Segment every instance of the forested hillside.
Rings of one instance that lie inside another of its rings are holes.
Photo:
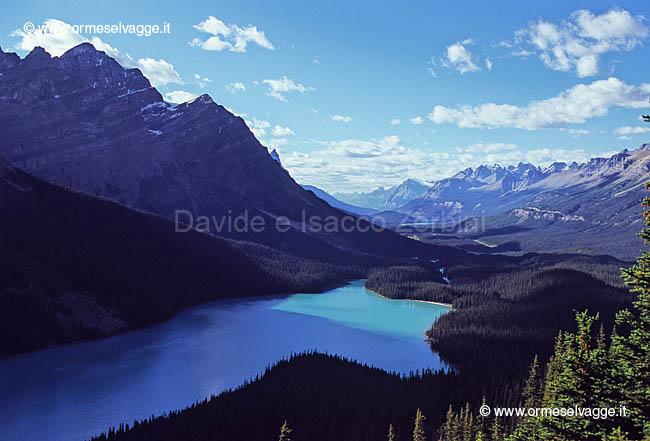
[[[332,264],[292,256],[258,244],[228,240],[197,232],[174,233],[174,222],[147,213],[135,211],[114,202],[71,191],[36,179],[2,162],[0,166],[0,299],[0,356],[36,349],[44,346],[106,335],[159,321],[190,305],[220,298],[302,291],[318,291],[347,279],[362,277],[368,265],[378,261],[358,259]]]

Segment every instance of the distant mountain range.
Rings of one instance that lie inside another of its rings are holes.
[[[5,157],[16,167],[50,182],[117,201],[131,207],[172,218],[178,210],[184,210],[194,217],[205,216],[218,222],[230,221],[239,216],[261,216],[269,227],[259,231],[226,228],[218,231],[219,235],[266,244],[295,254],[326,258],[343,254],[412,256],[427,247],[388,231],[370,232],[317,229],[305,224],[304,219],[336,219],[339,224],[346,215],[299,186],[283,168],[258,141],[243,121],[205,95],[183,104],[168,104],[138,69],[125,69],[105,53],[97,50],[89,43],[84,43],[56,58],[38,46],[23,59],[12,53],[0,53],[0,155]],[[275,227],[279,218],[284,221],[282,231]],[[181,220],[191,223],[187,216]]]
[[[422,195],[409,201],[393,211],[418,220],[449,224],[454,223],[468,216],[499,214],[509,209],[521,206],[537,194],[544,191],[541,182],[555,174],[578,167],[577,163],[569,164],[558,162],[544,168],[527,163],[520,163],[516,166],[482,165],[475,169],[468,168],[448,178],[437,181]]]
[[[340,201],[356,206],[374,209],[378,211],[391,210],[395,209],[404,205],[410,201],[423,195],[430,187],[414,179],[407,179],[399,185],[392,187],[381,187],[370,192],[359,192],[355,193],[339,192],[333,194],[333,197]]]
[[[521,205],[497,215],[468,219],[458,225],[455,233],[495,245],[516,242],[524,249],[532,251],[563,251],[569,249],[610,254],[620,258],[631,259],[636,257],[642,244],[637,235],[643,227],[641,202],[649,194],[645,187],[650,169],[650,144],[644,144],[635,150],[625,150],[608,158],[595,158],[586,163],[550,175],[529,187],[532,198],[521,201]]]
[[[584,164],[559,162],[543,167],[521,162],[516,166],[482,165],[477,168],[467,168],[450,177],[432,183],[430,187],[413,180],[406,180],[400,186],[379,189],[365,193],[336,193],[332,196],[320,190],[314,192],[331,205],[360,215],[380,224],[398,228],[404,234],[413,236],[414,227],[430,225],[433,236],[424,234],[419,236],[429,242],[459,246],[465,250],[482,252],[533,251],[547,252],[568,251],[608,254],[624,259],[631,259],[638,254],[639,241],[636,235],[642,228],[641,203],[647,192],[644,186],[650,171],[650,144],[644,144],[635,150],[625,150],[608,158],[594,158]],[[367,213],[350,202],[377,207],[394,207],[373,213]],[[449,241],[451,235],[460,241]]]

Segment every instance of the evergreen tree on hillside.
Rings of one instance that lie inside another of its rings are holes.
[[[394,431],[394,428],[392,424],[389,425],[389,430],[388,435],[387,437],[388,441],[395,441],[396,439]]]
[[[413,433],[413,441],[425,441],[426,437],[425,436],[424,421],[425,423],[426,418],[418,407],[416,414],[415,423]]]
[[[279,441],[291,441],[291,439],[290,435],[292,431],[293,430],[289,428],[287,420],[286,419],[281,427],[281,430],[279,438]]]
[[[540,375],[540,369],[537,356],[535,356],[531,365],[528,378],[525,384],[524,390],[522,394],[523,406],[527,409],[535,409],[541,407],[542,395],[542,387]],[[541,428],[540,419],[533,416],[525,416],[521,417],[515,431],[512,440],[521,440],[532,441],[541,439]]]
[[[630,419],[633,431],[637,431],[650,438],[650,252],[645,251],[632,268],[623,270],[623,275],[632,292],[636,293],[637,297],[633,304],[635,311],[623,310],[617,316],[617,324],[622,327],[629,327],[629,333],[625,336],[615,335],[612,344],[616,356],[617,368],[623,373],[625,382],[622,386],[622,394],[626,398],[625,402],[629,405]],[[650,242],[650,198],[646,197],[643,202],[645,229],[639,234],[646,244]],[[650,182],[645,186],[650,190]]]

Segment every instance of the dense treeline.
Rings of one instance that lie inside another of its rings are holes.
[[[440,355],[462,370],[475,369],[484,372],[503,370],[513,376],[522,375],[527,365],[535,354],[548,358],[552,351],[552,340],[559,330],[571,330],[574,325],[574,310],[600,311],[607,327],[613,324],[613,314],[630,303],[632,297],[623,286],[619,275],[622,262],[607,257],[527,255],[521,258],[514,258],[489,266],[475,262],[443,269],[450,283],[440,281],[442,274],[434,262],[421,267],[391,267],[371,271],[366,284],[368,288],[390,298],[419,299],[453,304],[454,310],[438,319],[427,333],[432,346]]]
[[[505,386],[499,379],[473,378],[457,373],[426,372],[403,377],[326,354],[311,353],[298,355],[278,363],[260,378],[233,391],[229,391],[180,411],[113,429],[96,440],[156,440],[160,441],[193,440],[211,441],[222,440],[277,440],[280,429],[286,419],[293,432],[290,439],[317,441],[347,440],[366,441],[385,439],[390,424],[394,424],[397,440],[409,440],[413,429],[413,418],[418,408],[429,417],[424,423],[425,433],[432,433],[441,424],[450,402],[460,406],[468,396],[479,401],[487,388],[502,392]],[[489,398],[508,402],[507,398],[499,394]],[[510,391],[511,396],[518,396],[519,391]]]
[[[446,420],[440,429],[440,439],[444,441],[549,441],[560,440],[583,441],[605,441],[650,440],[650,292],[647,282],[650,271],[650,254],[633,269],[626,273],[628,279],[639,295],[632,311],[625,309],[616,314],[616,326],[608,337],[602,324],[596,333],[597,316],[582,312],[576,314],[577,332],[559,333],[555,340],[554,352],[545,366],[540,365],[537,356],[533,359],[518,408],[521,414],[514,417],[514,427],[504,426],[503,420],[495,415],[488,421],[488,415],[475,414],[468,404],[457,412],[450,407]],[[488,401],[483,400],[482,404],[487,405]],[[506,407],[498,403],[497,407]]]
[[[383,296],[394,299],[400,299],[423,300],[450,303],[454,300],[453,292],[445,289],[443,275],[435,265],[431,264],[427,266],[404,265],[373,269],[369,274],[365,284],[366,288],[379,293]]]
[[[459,289],[460,294],[454,301],[455,310],[440,318],[427,333],[433,348],[446,358],[466,369],[484,370],[487,366],[517,372],[537,354],[546,358],[552,352],[552,340],[559,330],[570,330],[573,326],[573,310],[599,311],[606,317],[605,324],[611,328],[613,313],[631,302],[631,296],[622,288],[612,286],[587,274],[567,269],[528,269],[509,272],[506,277],[498,273],[492,276],[486,274],[484,278]],[[485,290],[468,291],[472,285],[483,285]],[[449,274],[453,281],[453,272]]]
[[[286,419],[292,429],[291,440],[368,440],[385,438],[391,424],[396,439],[412,439],[414,417],[418,408],[428,418],[419,422],[428,439],[436,439],[451,406],[455,409],[464,408],[463,417],[454,414],[454,421],[472,417],[483,400],[506,407],[519,405],[528,365],[535,354],[552,354],[554,337],[560,329],[572,329],[574,325],[574,310],[586,306],[593,310],[614,311],[629,303],[631,298],[615,275],[619,271],[616,259],[569,256],[544,256],[530,255],[491,267],[475,263],[453,266],[443,271],[452,284],[444,283],[437,261],[416,265],[404,265],[372,270],[367,281],[367,286],[391,297],[409,298],[414,291],[418,297],[431,300],[427,293],[449,293],[456,310],[440,318],[430,333],[435,348],[458,368],[454,373],[430,373],[405,379],[356,364],[318,354],[303,355],[280,363],[257,381],[182,411],[112,431],[101,439],[133,440],[152,439],[197,439],[206,440],[237,439],[278,440],[278,431]],[[515,417],[489,422],[489,430],[495,432],[498,440],[515,429]],[[594,275],[583,273],[588,268]]]
[[[382,261],[340,257],[336,264],[296,257],[262,245],[227,240],[194,231],[182,234],[174,232],[174,223],[166,219],[133,210],[113,202],[70,191],[35,179],[18,171],[13,171],[12,186],[0,181],[0,338],[0,357],[53,344],[110,334],[124,329],[147,325],[169,317],[184,307],[213,299],[283,292],[319,291],[347,279],[363,277],[367,267]],[[17,185],[26,191],[16,190]]]
[[[452,285],[430,281],[441,274],[435,263],[425,266],[398,266],[371,271],[367,282],[394,284],[398,298],[402,284],[410,287],[403,292],[426,287],[429,282],[454,291],[457,310],[446,315],[452,327],[441,327],[447,357],[458,367],[454,373],[430,372],[404,379],[339,359],[318,354],[306,354],[278,364],[260,379],[233,392],[228,392],[187,410],[135,424],[130,430],[118,428],[100,439],[134,440],[151,439],[200,439],[205,440],[238,439],[277,440],[279,429],[286,419],[293,430],[291,440],[368,440],[385,438],[389,427],[393,424],[395,439],[412,439],[413,418],[419,408],[427,418],[420,423],[424,433],[436,440],[450,407],[467,409],[461,418],[455,413],[454,420],[470,418],[484,399],[505,407],[519,405],[528,365],[535,353],[553,352],[553,338],[561,328],[572,329],[575,323],[572,308],[587,304],[613,310],[628,303],[629,294],[620,287],[607,284],[613,273],[614,262],[608,260],[600,264],[600,279],[569,268],[571,262],[555,258],[542,261],[532,256],[522,267],[511,267],[500,272],[495,269],[461,268],[449,272]],[[498,439],[514,430],[516,418],[506,418],[495,422],[484,422],[490,431],[496,431]],[[503,298],[492,297],[490,289],[484,302],[485,285],[503,293]],[[494,318],[494,332],[488,332],[490,320]],[[574,266],[583,268],[588,262],[576,262]],[[513,280],[512,290],[507,290],[509,278]],[[465,270],[464,283],[457,282]],[[549,342],[544,340],[546,333],[551,335]],[[456,282],[467,290],[459,290]]]

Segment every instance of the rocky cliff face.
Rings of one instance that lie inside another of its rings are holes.
[[[206,95],[189,102],[177,105],[168,104],[138,69],[125,69],[115,60],[86,42],[58,57],[52,57],[41,48],[36,48],[24,59],[0,51],[0,156],[5,156],[14,166],[54,183],[118,201],[126,205],[172,218],[176,210],[187,210],[195,216],[203,215],[226,222],[239,215],[264,217],[267,225],[274,225],[277,217],[287,217],[291,220],[289,231],[280,233],[274,228],[266,228],[263,232],[235,231],[231,228],[220,229],[217,234],[265,243],[287,250],[313,254],[327,254],[334,250],[368,253],[389,254],[395,249],[412,254],[413,243],[392,233],[333,233],[302,228],[302,220],[315,216],[321,219],[331,216],[340,219],[343,214],[300,187],[257,140],[242,119],[233,115]]]

